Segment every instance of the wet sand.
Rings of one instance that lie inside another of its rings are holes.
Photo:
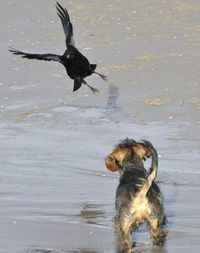
[[[106,171],[104,164],[104,157],[118,141],[128,136],[137,139],[149,139],[157,149],[159,154],[159,170],[157,180],[165,197],[165,207],[168,220],[169,237],[166,246],[162,249],[151,249],[148,230],[144,226],[133,236],[136,241],[136,252],[161,253],[179,253],[196,252],[200,250],[199,241],[200,231],[199,198],[200,188],[199,157],[200,145],[199,140],[200,120],[199,49],[200,51],[199,20],[200,4],[196,0],[184,1],[92,1],[61,1],[60,3],[68,8],[73,22],[76,44],[83,53],[93,62],[98,64],[98,71],[109,76],[109,83],[105,83],[95,75],[87,79],[88,83],[102,91],[95,96],[86,86],[75,93],[72,92],[72,81],[67,77],[63,68],[60,64],[25,60],[10,54],[7,50],[9,45],[30,52],[49,52],[62,54],[65,48],[63,31],[55,9],[55,2],[51,0],[38,2],[20,0],[16,3],[12,1],[2,4],[0,18],[1,34],[0,45],[2,61],[0,67],[0,151],[1,168],[0,174],[0,253],[16,253],[20,252],[37,253],[54,253],[73,252],[94,253],[115,252],[115,245],[112,221],[114,214],[114,198],[119,176]]]

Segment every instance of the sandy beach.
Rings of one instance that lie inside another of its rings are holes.
[[[97,70],[110,78],[108,84],[96,76],[87,77],[87,82],[101,91],[96,96],[85,86],[73,94],[73,81],[69,79],[61,65],[52,62],[32,61],[15,56],[8,52],[8,46],[29,52],[52,53],[63,54],[65,47],[64,34],[55,7],[55,0],[38,1],[12,0],[1,4],[0,17],[1,36],[0,41],[1,56],[0,73],[0,165],[0,253],[64,253],[68,252],[83,253],[116,253],[113,225],[115,190],[118,183],[118,174],[107,171],[104,164],[104,158],[118,141],[127,137],[150,140],[157,149],[159,156],[159,168],[157,181],[165,197],[165,208],[168,221],[168,241],[163,249],[152,248],[147,227],[142,227],[134,236],[137,253],[183,253],[200,252],[200,205],[199,201],[200,187],[199,157],[200,145],[200,74],[199,70],[200,60],[199,0],[167,1],[130,1],[96,1],[81,0],[69,1],[60,0],[60,3],[68,9],[74,28],[76,44],[79,49],[91,62],[99,64]]]

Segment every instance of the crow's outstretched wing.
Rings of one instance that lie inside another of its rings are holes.
[[[66,46],[71,45],[75,47],[75,44],[73,36],[73,27],[71,21],[70,23],[70,18],[68,13],[66,9],[64,9],[57,1],[56,6],[58,12],[57,13],[61,20],[63,27],[64,32],[66,37]]]
[[[61,56],[53,54],[38,54],[26,53],[16,49],[12,48],[10,48],[9,51],[15,55],[20,55],[23,57],[21,58],[34,59],[40,60],[51,61],[57,61],[61,63],[62,63],[61,58]]]

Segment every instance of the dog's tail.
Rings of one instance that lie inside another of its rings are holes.
[[[152,158],[151,166],[149,170],[149,174],[139,193],[139,198],[145,198],[151,186],[157,175],[158,165],[158,156],[156,151],[152,144],[148,141],[144,140],[142,140],[142,144],[146,147],[149,152],[150,157]]]

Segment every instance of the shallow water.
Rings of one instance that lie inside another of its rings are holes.
[[[165,197],[165,207],[168,220],[169,237],[165,249],[151,249],[148,230],[144,227],[134,236],[137,243],[136,252],[174,253],[199,252],[200,225],[199,204],[200,178],[198,157],[200,149],[199,137],[200,123],[199,112],[200,108],[199,85],[199,14],[200,6],[198,1],[111,1],[79,1],[60,2],[69,9],[74,24],[76,44],[91,61],[98,63],[98,70],[109,76],[109,84],[105,83],[96,76],[87,78],[88,83],[102,91],[95,97],[87,87],[83,87],[76,93],[72,93],[72,81],[68,79],[62,66],[52,63],[25,60],[15,57],[7,52],[8,45],[31,52],[43,52],[62,53],[64,49],[64,37],[61,25],[55,11],[55,2],[51,0],[38,2],[20,0],[16,3],[12,1],[2,4],[0,19],[1,32],[0,47],[2,54],[2,62],[0,68],[0,130],[1,165],[0,174],[0,252],[56,253],[67,252],[115,252],[112,219],[114,215],[114,201],[115,191],[118,181],[118,175],[107,171],[104,165],[104,157],[118,141],[128,136],[137,139],[149,139],[157,149],[159,154],[159,170],[157,180]],[[9,11],[10,15],[4,15]]]

